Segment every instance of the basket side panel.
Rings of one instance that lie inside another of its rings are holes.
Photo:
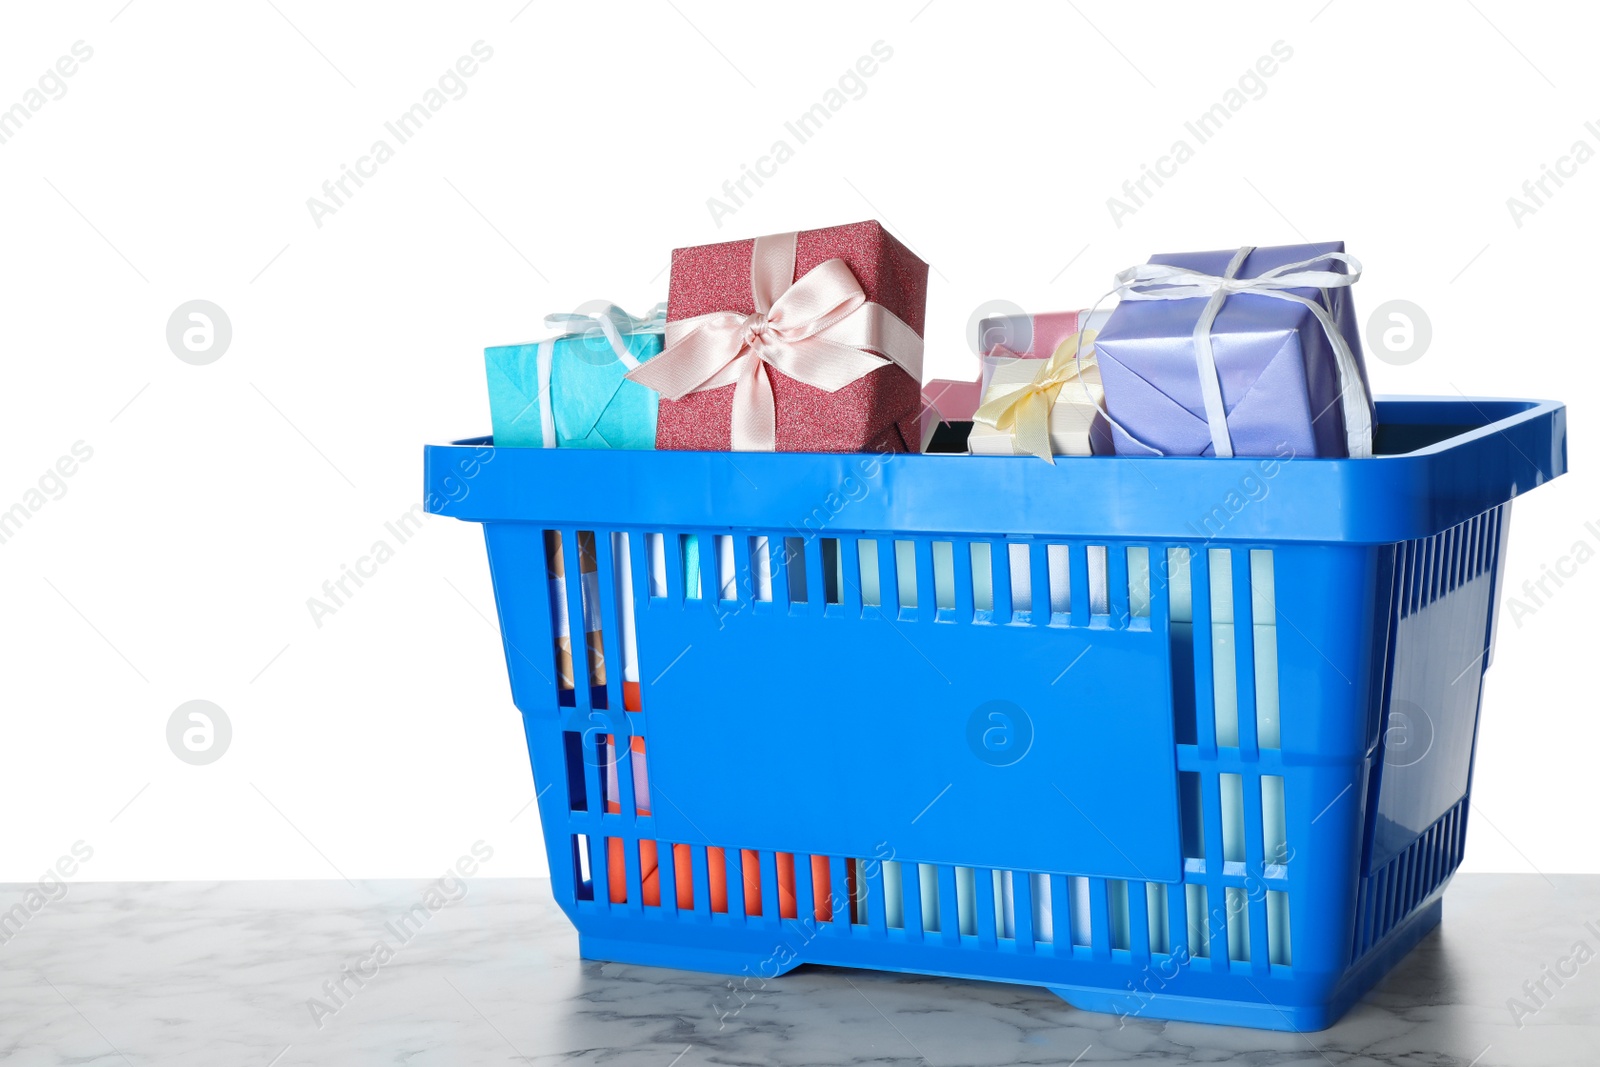
[[[1395,647],[1381,745],[1381,783],[1373,823],[1370,871],[1392,861],[1457,804],[1467,792],[1488,643],[1494,573],[1503,526],[1503,509],[1496,509],[1426,540],[1403,543],[1397,550]]]
[[[1377,795],[1368,815],[1366,858],[1352,952],[1357,959],[1375,948],[1412,913],[1436,896],[1461,861],[1465,839],[1470,783],[1484,676],[1491,648],[1496,587],[1503,556],[1509,506],[1504,504],[1430,538],[1401,543],[1395,547],[1392,622],[1393,644],[1381,732],[1370,759]]]

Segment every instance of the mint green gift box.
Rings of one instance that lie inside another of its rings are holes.
[[[666,305],[660,303],[647,317],[634,317],[614,305],[590,305],[591,310],[547,316],[546,327],[571,331],[539,342],[486,348],[485,359],[495,446],[612,449],[654,449],[659,398],[656,392],[626,379],[627,372],[662,352]]]

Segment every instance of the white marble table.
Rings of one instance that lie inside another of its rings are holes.
[[[423,882],[76,884],[0,935],[0,1060],[16,1065],[433,1065],[577,1063],[690,1067],[706,1064],[1009,1064],[1196,1063],[1562,1067],[1600,1062],[1600,958],[1579,964],[1570,956],[1578,940],[1600,949],[1600,891],[1600,876],[1461,875],[1446,893],[1443,925],[1334,1029],[1307,1036],[1140,1020],[1119,1029],[1116,1018],[1077,1011],[1043,989],[806,967],[738,1000],[718,976],[580,961],[574,934],[541,881],[473,879],[461,899],[432,915],[402,941],[384,927],[422,898]],[[1508,1002],[1514,996],[1533,1009],[1522,983],[1542,979],[1549,994],[1535,1013],[1516,1019]],[[337,1002],[325,989],[347,965],[369,976],[346,979]],[[22,899],[27,887],[0,885],[0,913]],[[400,947],[387,962],[372,956],[378,939]],[[1555,984],[1544,969],[1577,971]]]

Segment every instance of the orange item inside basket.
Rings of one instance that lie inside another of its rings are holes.
[[[649,906],[661,905],[658,843],[652,840],[639,841],[639,862],[642,903]],[[711,911],[724,913],[728,911],[726,850],[718,847],[706,847],[707,870]],[[763,915],[760,858],[755,850],[741,850],[742,884],[746,915]],[[829,858],[812,856],[811,867],[815,920],[832,922],[833,910]],[[608,837],[607,842],[607,878],[611,903],[626,903],[627,896],[625,844],[622,838]],[[775,853],[779,912],[781,918],[797,918],[798,908],[795,887],[794,858],[790,853]],[[679,910],[693,909],[693,877],[690,845],[672,845],[676,902]],[[623,682],[624,710],[634,712],[642,707],[639,683]],[[630,759],[644,763],[646,746],[644,737],[634,736],[630,742]],[[604,810],[610,814],[622,814],[620,800],[606,797]],[[855,871],[853,863],[846,868],[850,891],[854,895]],[[651,810],[641,805],[636,814],[648,816]],[[615,746],[614,735],[605,736],[605,745]]]

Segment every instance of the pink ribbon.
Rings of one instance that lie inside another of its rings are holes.
[[[735,384],[730,428],[732,448],[739,451],[775,450],[775,404],[767,366],[823,391],[835,392],[879,367],[894,362],[920,383],[923,340],[904,322],[882,305],[867,301],[861,285],[842,259],[829,259],[795,280],[796,232],[756,238],[752,252],[751,275],[755,313],[717,312],[667,323],[663,352],[628,373],[627,377],[673,401],[698,392]]]

